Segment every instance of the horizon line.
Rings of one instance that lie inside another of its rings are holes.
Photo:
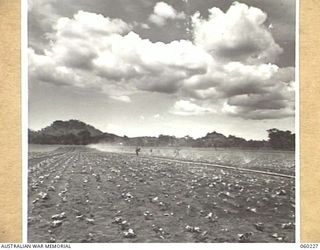
[[[35,132],[39,132],[43,129],[50,126],[55,122],[58,121],[67,122],[72,121],[76,121],[81,122],[92,127],[97,130],[98,130],[103,133],[112,134],[121,137],[127,136],[129,138],[150,137],[154,137],[159,138],[160,135],[167,136],[169,136],[177,138],[191,137],[193,139],[199,139],[204,137],[208,134],[213,133],[217,133],[227,137],[233,136],[239,138],[244,139],[247,141],[251,141],[249,140],[256,141],[267,141],[268,139],[267,137],[266,139],[248,138],[249,139],[233,134],[226,135],[223,133],[217,132],[217,130],[213,130],[212,132],[205,132],[203,136],[198,137],[194,137],[187,134],[188,135],[182,136],[178,136],[170,134],[163,134],[163,133],[156,135],[141,135],[129,136],[125,134],[121,135],[117,133],[110,132],[106,132],[102,130],[97,128],[93,125],[90,124],[86,122],[84,122],[78,119],[71,118],[71,119],[66,120],[62,120],[58,119],[51,122],[50,124],[43,127],[37,130],[33,129],[28,126],[28,130],[31,130]],[[288,131],[295,135],[295,131],[288,130],[282,130],[274,127],[269,129],[277,129],[281,131]]]

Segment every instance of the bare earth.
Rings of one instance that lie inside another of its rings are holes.
[[[38,152],[29,154],[28,242],[35,242],[231,242],[294,242],[295,198],[295,179],[192,164],[180,162],[171,162],[164,159],[136,156],[130,154],[108,153],[80,146],[78,147],[62,147],[50,152]]]

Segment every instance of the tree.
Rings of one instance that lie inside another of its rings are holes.
[[[289,149],[293,150],[295,147],[295,134],[292,134],[292,132],[288,130],[286,131],[282,131],[278,129],[274,128],[267,130],[267,131],[269,135],[269,142],[271,147],[275,149]]]

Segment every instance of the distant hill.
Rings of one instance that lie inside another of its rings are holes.
[[[74,145],[85,145],[95,143],[107,143],[121,145],[147,147],[165,146],[174,147],[239,147],[262,148],[266,148],[270,147],[280,149],[285,149],[294,150],[294,141],[295,135],[288,131],[283,131],[276,129],[271,129],[267,131],[269,134],[269,140],[249,140],[231,135],[227,136],[224,135],[215,131],[208,133],[203,137],[195,139],[189,136],[178,138],[174,136],[166,135],[160,135],[157,137],[148,137],[146,136],[130,138],[126,136],[122,137],[114,134],[103,132],[83,122],[76,120],[62,121],[58,120],[53,122],[52,124],[38,131],[28,130],[29,143],[38,144],[51,144]]]
[[[97,129],[92,126],[80,121],[76,120],[63,121],[57,120],[59,121],[54,121],[51,125],[44,128],[39,131],[34,131],[29,129],[28,133],[29,143],[40,144],[47,144],[80,145],[86,145],[92,143],[96,143],[102,141],[114,142],[119,136],[113,134],[105,133]]]
[[[50,126],[43,128],[40,132],[40,133],[50,135],[56,136],[60,136],[72,134],[77,135],[84,133],[88,133],[91,137],[99,136],[103,134],[104,133],[97,129],[92,126],[85,123],[77,120],[73,120],[65,121],[58,120],[53,122]]]

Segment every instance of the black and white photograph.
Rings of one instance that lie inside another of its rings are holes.
[[[41,243],[294,243],[296,239],[296,122],[296,98],[299,87],[296,77],[296,0],[67,0],[28,0],[28,100],[27,241]]]

